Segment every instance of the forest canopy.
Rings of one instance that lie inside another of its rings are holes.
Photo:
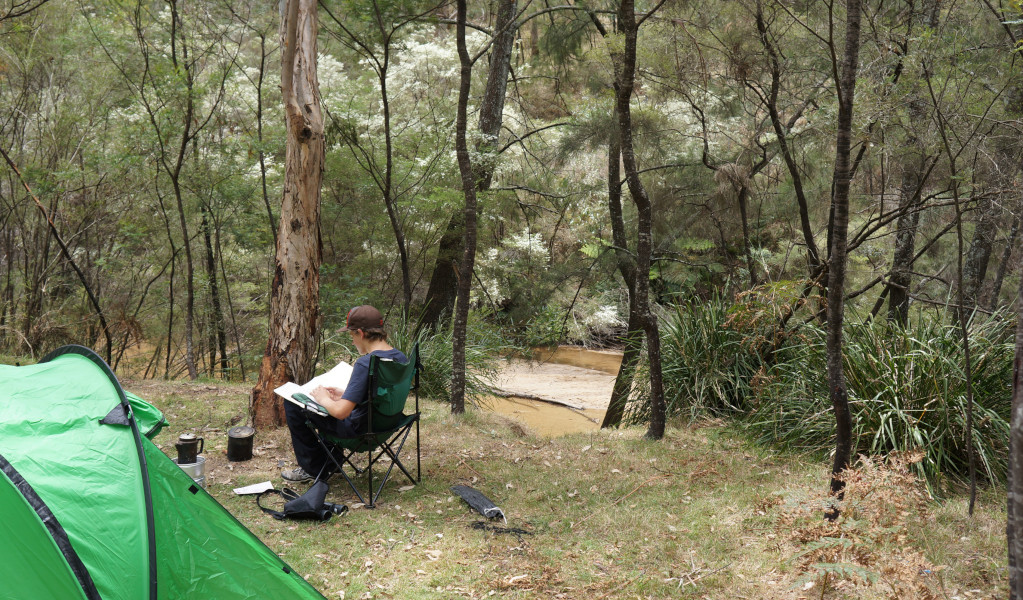
[[[722,331],[738,332],[753,375],[793,339],[810,339],[824,322],[834,223],[832,208],[846,14],[843,3],[746,0],[711,3],[676,1],[635,5],[632,30],[614,4],[469,3],[466,44],[472,63],[467,142],[478,183],[478,248],[471,283],[474,318],[493,325],[520,346],[566,342],[621,345],[630,320],[630,286],[621,264],[638,255],[635,232],[643,217],[633,182],[608,153],[621,128],[620,58],[634,38],[635,75],[626,101],[636,176],[650,210],[649,290],[651,312],[677,336],[705,313],[684,308],[721,303]],[[281,93],[279,14],[264,4],[240,2],[77,2],[50,0],[0,6],[0,147],[8,158],[0,167],[0,345],[6,353],[39,356],[70,339],[103,349],[118,370],[140,376],[253,378],[265,346],[268,297],[284,181],[285,124]],[[1023,77],[1016,61],[1023,28],[1018,4],[869,1],[863,4],[850,139],[846,321],[924,326],[1006,319],[1018,286]],[[440,281],[464,196],[454,144],[459,76],[454,4],[416,0],[347,0],[320,3],[317,69],[326,145],[320,210],[322,342],[329,342],[349,307],[365,302],[390,308],[391,317],[412,324],[429,311],[451,310],[453,283]],[[493,92],[489,80],[499,64],[507,64],[503,91]],[[609,206],[618,195],[624,237],[617,237]],[[735,390],[718,394],[723,406],[743,407]],[[676,413],[697,405],[692,394],[673,405]],[[770,388],[751,385],[750,399]]]

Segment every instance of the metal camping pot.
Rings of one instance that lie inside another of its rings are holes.
[[[203,452],[204,446],[204,439],[189,433],[184,433],[179,436],[179,440],[175,444],[178,453],[178,457],[176,462],[180,465],[192,464],[197,462],[197,455]]]
[[[255,429],[249,426],[240,426],[229,429],[228,438],[227,456],[228,460],[233,462],[240,461],[246,461],[252,459],[253,444]]]
[[[197,456],[194,463],[182,463],[177,459],[171,459],[180,466],[183,471],[188,475],[201,487],[205,490],[206,482],[205,472],[206,468],[205,457],[201,456]]]

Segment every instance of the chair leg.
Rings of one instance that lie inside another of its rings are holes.
[[[369,503],[367,504],[367,508],[375,508],[375,502],[380,493],[373,495],[373,468],[372,448],[367,454],[368,464],[367,468],[368,474],[368,491]]]
[[[372,500],[374,501],[378,498],[390,476],[393,470],[396,465],[413,484],[418,484],[417,479],[413,477],[401,462],[399,458],[401,451],[411,432],[411,427],[409,427],[396,435],[390,440],[381,443],[379,451],[375,459],[371,459],[371,464],[380,458],[383,454],[387,454],[391,461],[389,466],[380,483],[375,490],[371,487]],[[397,449],[393,448],[397,443]]]
[[[342,460],[338,460],[331,448],[327,446],[323,439],[317,436],[319,443],[329,460],[321,469],[317,475],[316,480],[322,480],[326,481],[329,476],[333,474],[330,469],[331,463],[342,476],[359,499],[360,502],[366,503],[365,499],[359,491],[355,484],[346,472],[344,468],[344,464],[350,465],[357,475],[361,474],[361,470],[349,460],[352,453],[346,453],[342,448]]]

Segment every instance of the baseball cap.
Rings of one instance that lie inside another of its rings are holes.
[[[364,330],[375,329],[379,329],[383,327],[383,317],[379,310],[372,306],[368,305],[361,305],[351,309],[347,314],[345,326],[337,331],[344,332],[360,329]]]

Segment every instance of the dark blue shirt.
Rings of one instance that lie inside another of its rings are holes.
[[[402,352],[396,349],[389,350],[377,350],[359,357],[353,366],[353,372],[341,398],[351,401],[356,404],[349,416],[344,420],[353,431],[362,431],[368,409],[366,390],[368,383],[370,357],[374,355],[382,359],[388,359],[407,364],[408,358]]]

